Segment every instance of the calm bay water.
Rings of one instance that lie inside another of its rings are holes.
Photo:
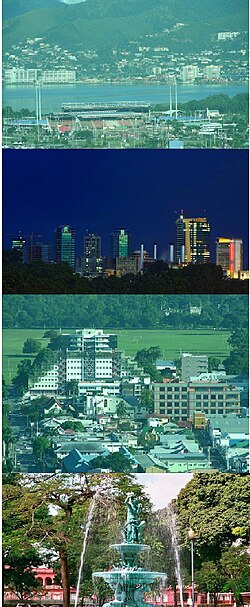
[[[46,113],[60,111],[62,102],[80,102],[139,101],[151,102],[152,103],[169,103],[169,87],[165,85],[142,85],[82,84],[77,85],[57,86],[44,86],[42,89],[42,111]],[[247,84],[219,84],[217,85],[194,85],[190,86],[182,85],[178,86],[178,98],[179,102],[185,102],[191,100],[199,100],[211,95],[225,94],[232,97],[240,93],[248,93],[248,88]],[[15,110],[26,108],[32,111],[35,109],[35,89],[31,86],[19,86],[15,87],[3,87],[3,106],[10,106]]]

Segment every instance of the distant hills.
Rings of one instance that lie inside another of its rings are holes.
[[[31,11],[35,11],[39,9],[44,8],[60,7],[62,1],[58,0],[3,0],[3,20],[10,19],[17,16],[22,15],[26,13]]]
[[[101,50],[117,47],[124,47],[131,41],[139,39],[144,43],[152,44],[152,40],[149,36],[160,34],[155,40],[156,44],[164,44],[180,50],[198,50],[211,42],[212,36],[219,31],[231,30],[235,31],[246,30],[248,22],[248,5],[247,0],[202,0],[88,0],[79,3],[69,4],[59,0],[3,0],[3,44],[5,51],[13,44],[24,41],[29,37],[44,37],[48,43],[54,43],[70,49],[93,48]],[[173,28],[176,23],[182,23],[186,25],[175,29],[168,34],[164,30]]]

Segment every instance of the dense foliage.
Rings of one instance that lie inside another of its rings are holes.
[[[176,502],[176,510],[183,547],[189,549],[188,531],[191,527],[195,532],[195,550],[196,566],[200,567],[203,561],[209,560],[217,562],[225,549],[229,546],[238,538],[242,538],[245,542],[250,543],[250,477],[246,475],[232,474],[203,473],[195,475],[193,479],[180,493]]]
[[[162,294],[167,293],[171,294],[222,293],[232,294],[237,293],[248,293],[248,280],[224,279],[222,268],[211,263],[200,265],[190,265],[178,270],[170,268],[166,262],[157,261],[141,274],[134,275],[130,274],[120,277],[100,277],[92,279],[83,278],[73,272],[72,268],[65,263],[49,264],[38,262],[31,264],[24,264],[20,261],[13,259],[12,252],[6,251],[3,256],[3,294],[43,293],[60,294],[66,293],[85,294],[97,293],[104,294],[149,293]]]
[[[247,329],[242,329],[241,331],[235,330],[232,334],[228,341],[232,348],[232,349],[228,358],[224,360],[224,364],[225,368],[227,374],[233,374],[237,368],[239,374],[244,374],[248,375],[249,369],[249,333]]]
[[[225,114],[231,115],[240,114],[248,115],[249,99],[249,95],[246,93],[242,93],[231,97],[225,94],[215,95],[210,95],[203,99],[195,100],[191,100],[184,103],[179,103],[179,111],[190,112],[188,111],[194,112],[198,110],[214,109],[219,110],[220,113]],[[158,111],[160,111],[169,108],[165,105],[161,104],[158,104],[153,107]]]
[[[93,327],[119,329],[176,329],[181,328],[188,329],[206,327],[234,330],[248,327],[248,296],[202,295],[197,296],[169,295],[139,295],[135,296],[131,295],[58,295],[54,296],[46,295],[12,295],[3,297],[3,328],[41,328],[45,327],[55,329],[68,328]],[[190,314],[190,306],[201,306],[201,314]]]

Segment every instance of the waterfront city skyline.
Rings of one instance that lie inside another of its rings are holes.
[[[175,242],[175,222],[182,208],[186,217],[206,216],[211,225],[211,258],[215,261],[215,243],[217,236],[243,238],[245,263],[247,258],[248,238],[247,183],[248,155],[246,151],[208,151],[202,154],[197,151],[177,151],[168,156],[162,151],[156,152],[148,150],[142,156],[139,152],[123,151],[121,155],[111,150],[105,151],[39,151],[27,150],[23,153],[4,149],[3,208],[4,248],[11,248],[12,240],[20,231],[25,238],[31,233],[43,235],[43,242],[49,241],[53,246],[53,234],[58,225],[67,224],[76,228],[76,254],[81,256],[85,231],[101,234],[103,254],[108,254],[110,233],[116,228],[123,227],[131,233],[131,248],[136,250],[142,241],[151,255],[154,241],[158,243],[158,258],[166,255],[169,242]]]

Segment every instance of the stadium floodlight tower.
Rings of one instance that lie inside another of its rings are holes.
[[[37,125],[42,118],[42,114],[41,91],[41,86],[40,82],[37,81],[35,85],[35,89],[36,105],[36,117]]]

